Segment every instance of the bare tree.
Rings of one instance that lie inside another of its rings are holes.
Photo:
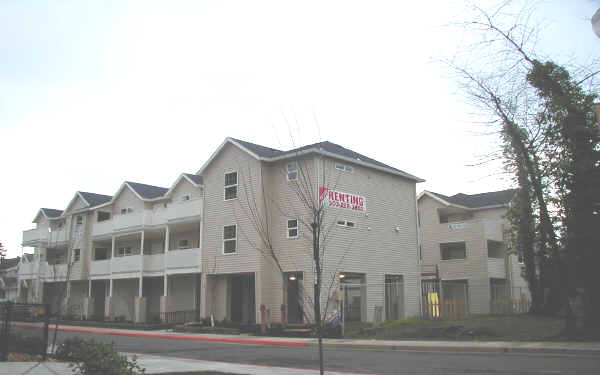
[[[253,176],[250,167],[241,166],[237,169],[244,172],[243,181],[259,181],[259,192],[255,191],[252,183],[242,183],[245,197],[239,200],[239,212],[235,215],[239,223],[244,219],[251,224],[251,233],[243,229],[239,230],[250,246],[264,257],[271,260],[281,276],[282,286],[286,285],[286,271],[290,271],[290,266],[297,270],[294,257],[285,256],[286,249],[279,247],[273,236],[273,219],[281,217],[297,220],[303,242],[301,258],[313,260],[313,296],[304,296],[301,303],[311,309],[302,309],[303,318],[314,323],[314,330],[318,340],[320,372],[324,374],[324,365],[322,341],[330,304],[323,305],[323,293],[329,297],[336,285],[339,268],[352,244],[345,249],[342,257],[336,260],[327,258],[327,246],[332,236],[332,229],[338,219],[335,211],[328,209],[327,202],[323,195],[322,187],[330,185],[334,190],[338,181],[329,181],[329,176],[323,164],[325,159],[322,155],[308,156],[296,153],[288,159],[293,169],[289,170],[286,162],[283,167],[273,166],[266,166],[264,162],[260,162],[259,176]],[[278,177],[288,178],[288,172],[294,176],[288,183],[297,204],[290,204],[283,201],[272,191],[266,178],[269,173]]]

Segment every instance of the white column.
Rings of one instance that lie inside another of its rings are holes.
[[[109,297],[112,297],[113,295],[113,285],[114,283],[112,277],[109,280]]]
[[[140,271],[139,284],[138,297],[142,298],[143,284],[143,266],[144,260],[143,262],[144,250],[144,239],[145,233],[143,230],[141,233],[140,255]]]
[[[165,296],[165,298],[168,294],[168,275],[166,274],[164,274],[163,281],[163,296]]]
[[[170,228],[167,224],[165,231],[164,255],[164,267],[163,276],[164,280],[163,291],[163,295],[166,296],[168,295],[168,284],[167,263],[167,258],[169,249],[170,233]]]
[[[93,280],[89,279],[88,284],[88,297],[92,297],[92,281]]]

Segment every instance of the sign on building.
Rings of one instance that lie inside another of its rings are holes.
[[[354,194],[337,191],[324,187],[319,187],[319,203],[327,207],[335,207],[361,212],[366,212],[366,201],[364,197]]]

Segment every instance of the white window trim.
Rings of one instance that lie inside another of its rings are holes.
[[[131,246],[121,246],[117,248],[117,255],[115,256],[122,257],[134,255],[133,252],[133,250]],[[122,255],[121,255],[120,249],[125,249],[125,250]],[[129,251],[129,253],[126,252],[127,248]]]
[[[353,167],[346,164],[336,162],[334,166],[335,169],[341,172],[352,173],[354,172],[354,168]]]
[[[356,228],[356,224],[354,221],[344,220],[337,220],[336,223],[336,225],[342,227],[350,229],[352,229]],[[352,225],[348,225],[348,223],[352,223]]]
[[[120,214],[123,215],[129,214],[134,212],[134,209],[131,207],[127,207],[125,208],[121,208],[120,210]]]
[[[187,194],[185,194],[180,196],[179,201],[183,203],[184,202],[190,201],[191,199],[191,195]]]
[[[295,239],[299,237],[299,220],[297,219],[288,219],[286,223],[286,234],[288,239]],[[293,220],[297,221],[296,222],[296,226],[290,228],[289,226],[289,222]],[[296,229],[296,236],[290,236],[290,230],[294,230],[292,229]]]
[[[223,200],[226,201],[232,201],[238,199],[239,195],[239,188],[238,190],[239,182],[239,173],[236,171],[229,171],[231,172],[227,172],[224,174],[224,178],[223,180],[225,184],[225,176],[229,174],[236,173],[236,184],[228,185],[224,185],[223,196]],[[236,197],[234,198],[227,199],[226,196],[226,192],[227,188],[232,187],[235,186],[236,188]],[[237,236],[237,231],[236,234]]]
[[[79,262],[81,258],[81,249],[73,249],[73,262]],[[76,254],[76,250],[80,250],[79,251],[77,255],[77,259],[75,259]]]
[[[189,243],[190,241],[187,239],[179,239],[177,248],[180,249],[188,249],[190,248]],[[181,245],[181,242],[184,241],[186,242],[186,245],[184,246]]]
[[[75,221],[76,221],[76,225],[82,225],[83,223],[83,216],[81,215],[77,215]]]
[[[298,165],[297,161],[293,161],[293,162],[287,164],[286,167],[286,177],[288,182],[295,181],[299,180],[298,179]],[[290,171],[289,167],[292,165],[295,165],[295,170],[291,171],[293,173],[295,173],[296,177],[292,179],[290,178]]]
[[[236,254],[238,253],[237,234],[238,233],[237,228],[237,224],[233,224],[231,225],[227,225],[223,226],[222,243],[222,251],[223,255],[231,255]],[[226,240],[224,236],[225,234],[225,229],[226,227],[230,227],[232,226],[236,227],[235,228],[235,236],[234,238],[230,238]],[[235,241],[235,251],[233,252],[225,252],[225,242],[227,241]]]

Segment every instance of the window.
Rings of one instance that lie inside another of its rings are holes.
[[[74,249],[73,252],[73,262],[77,262],[80,261],[80,249]]]
[[[339,220],[337,222],[338,227],[339,226],[341,226],[349,228],[353,228],[355,227],[355,223],[351,221]]]
[[[466,259],[466,242],[454,242],[452,243],[444,243],[440,244],[441,260]]]
[[[190,195],[183,195],[180,197],[180,201],[185,202],[185,201],[189,201],[191,199]]]
[[[77,225],[81,225],[83,222],[83,217],[81,215],[77,215],[79,216],[76,216],[76,223]]]
[[[287,164],[287,180],[289,181],[293,181],[297,180],[298,174],[297,167],[297,163],[295,160],[294,162]]]
[[[229,226],[225,226],[223,233],[223,251],[225,254],[236,253],[236,225]]]
[[[236,199],[237,197],[237,172],[233,172],[225,174],[225,181],[224,198],[225,200],[229,200]]]
[[[178,249],[185,249],[189,248],[189,244],[187,239],[182,239],[178,241]]]
[[[518,254],[518,262],[519,264],[523,264],[524,263],[524,259],[523,254],[524,253],[520,252]]]
[[[109,253],[108,248],[95,248],[94,260],[103,260],[108,259],[108,257]]]
[[[132,255],[132,249],[130,246],[126,246],[124,247],[119,247],[117,256],[125,256]]]
[[[97,217],[97,221],[100,222],[105,221],[110,219],[110,213],[108,212],[98,211]]]
[[[344,164],[338,163],[336,163],[335,166],[336,169],[342,171],[350,173],[354,172],[353,171],[353,167]]]
[[[127,208],[121,208],[120,212],[122,216],[123,215],[124,215],[129,213],[131,213],[135,210],[133,208],[129,207]]]
[[[64,225],[64,223],[62,220],[58,222],[58,229],[62,229]]]
[[[287,221],[287,230],[288,238],[297,238],[298,236],[298,220],[296,219],[292,219]]]
[[[499,241],[488,240],[487,242],[488,254],[488,258],[494,258],[503,259],[505,254],[504,246],[503,242]]]

